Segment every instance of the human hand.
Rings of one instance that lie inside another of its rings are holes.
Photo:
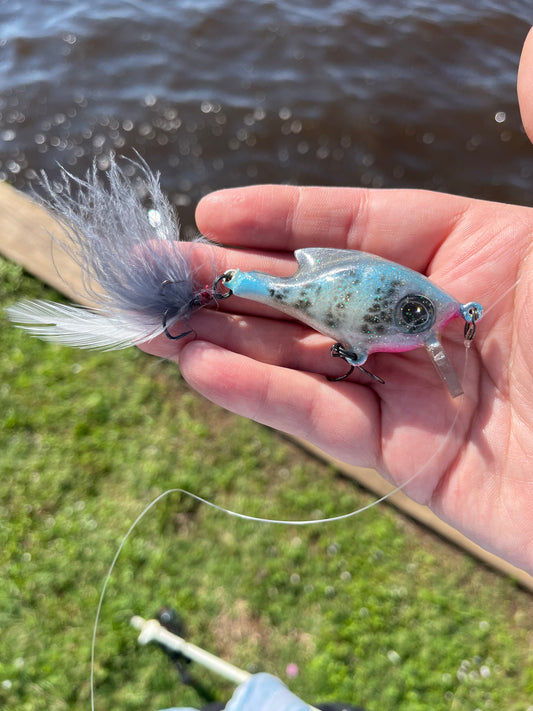
[[[382,256],[420,271],[460,301],[478,300],[486,309],[466,363],[462,334],[457,321],[446,326],[442,342],[462,380],[465,394],[453,402],[424,351],[373,355],[366,365],[387,382],[381,386],[357,371],[347,382],[328,382],[325,376],[342,375],[342,364],[328,356],[331,340],[260,305],[232,298],[222,303],[219,311],[202,311],[191,320],[197,339],[186,343],[160,337],[142,348],[178,361],[184,378],[200,393],[232,411],[307,440],[345,462],[376,468],[414,499],[431,507],[440,517],[489,550],[526,569],[533,570],[533,306],[532,209],[415,190],[378,190],[269,186],[220,191],[206,197],[197,208],[197,225],[206,236],[240,250],[214,249],[218,274],[231,267],[287,275],[296,269],[292,253],[296,248],[317,246],[356,249]],[[531,36],[525,48],[520,81],[532,85],[533,56]]]
[[[178,361],[184,378],[203,395],[232,411],[307,440],[348,463],[375,467],[399,485],[421,470],[420,475],[406,487],[406,492],[475,540],[520,565],[532,565],[533,517],[533,470],[528,472],[533,446],[532,262],[529,238],[533,229],[533,210],[417,191],[376,191],[268,186],[226,191],[209,196],[199,205],[197,219],[204,234],[243,248],[237,252],[216,250],[219,273],[231,267],[287,274],[294,270],[293,249],[319,245],[368,251],[418,269],[461,301],[478,300],[486,309],[463,374],[464,349],[461,328],[452,322],[444,331],[443,343],[463,380],[465,395],[453,402],[424,351],[373,355],[367,366],[387,381],[381,386],[360,373],[341,383],[328,382],[324,376],[340,375],[343,367],[329,356],[329,339],[256,304],[229,299],[218,312],[201,311],[191,322],[197,339],[186,344],[163,337],[143,347]],[[456,411],[458,420],[450,433]]]

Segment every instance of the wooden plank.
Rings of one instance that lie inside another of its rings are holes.
[[[81,269],[68,254],[53,243],[53,236],[60,239],[62,235],[62,229],[54,219],[42,207],[22,193],[5,183],[0,183],[0,252],[7,258],[21,265],[31,274],[79,303],[87,303],[80,294],[83,290]]]
[[[413,501],[401,491],[396,491],[387,498],[387,502],[395,507],[411,518],[430,529],[438,535],[481,561],[486,565],[516,580],[518,584],[533,593],[533,577],[525,571],[514,566],[476,544],[440,519],[427,507]],[[363,468],[349,465],[326,454],[317,447],[303,440],[297,440],[302,447],[330,464],[346,477],[354,480],[380,498],[389,494],[396,488],[383,478],[373,469]]]
[[[61,229],[50,215],[40,206],[21,193],[6,184],[0,184],[0,252],[6,257],[20,264],[29,272],[75,301],[87,303],[80,295],[83,291],[81,270],[78,265],[62,250],[53,246],[52,236],[61,237]],[[443,522],[427,508],[414,502],[401,492],[397,492],[387,500],[404,513],[491,567],[515,579],[521,586],[533,592],[533,577],[503,560],[489,553]],[[351,478],[380,497],[389,493],[394,488],[373,470],[350,466],[330,457],[308,442],[297,440],[307,451],[335,466],[338,471]]]

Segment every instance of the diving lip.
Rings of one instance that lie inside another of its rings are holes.
[[[433,338],[426,340],[425,347],[433,362],[437,371],[448,388],[452,398],[456,398],[464,392],[454,368],[436,334],[433,334]]]

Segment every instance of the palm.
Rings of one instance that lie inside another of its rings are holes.
[[[184,377],[205,396],[233,411],[308,440],[346,462],[377,468],[417,500],[430,505],[440,516],[482,544],[524,566],[531,565],[533,551],[526,551],[533,538],[533,473],[527,467],[533,434],[533,403],[529,395],[533,360],[530,343],[532,316],[526,275],[516,284],[519,273],[527,274],[528,235],[533,228],[533,210],[416,191],[377,191],[261,187],[217,193],[199,206],[198,223],[205,234],[221,242],[241,247],[238,252],[217,249],[217,269],[235,267],[287,274],[294,271],[293,250],[307,245],[360,249],[392,259],[422,272],[462,302],[476,299],[487,309],[466,363],[460,323],[455,321],[445,329],[444,345],[463,382],[465,395],[452,401],[423,349],[412,353],[374,355],[367,366],[387,381],[381,386],[357,371],[348,382],[331,383],[324,376],[342,375],[342,364],[329,356],[330,340],[257,304],[230,298],[219,312],[202,312],[193,320],[197,339],[187,344],[161,339],[149,349],[167,357],[179,358]]]

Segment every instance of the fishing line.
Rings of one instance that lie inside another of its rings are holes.
[[[369,355],[376,352],[403,352],[424,346],[453,397],[461,395],[462,387],[437,336],[450,320],[461,316],[465,322],[464,380],[466,376],[470,344],[484,308],[474,301],[462,304],[417,272],[372,254],[350,250],[306,247],[295,252],[298,269],[291,277],[279,277],[261,272],[232,269],[201,283],[189,249],[179,240],[179,227],[172,207],[161,189],[158,177],[139,156],[133,163],[152,207],[148,215],[138,190],[112,158],[103,183],[94,164],[84,180],[63,171],[60,189],[57,193],[44,175],[43,180],[49,204],[67,239],[60,245],[81,266],[84,287],[96,306],[91,309],[43,301],[25,301],[7,308],[11,319],[31,334],[47,340],[82,348],[112,350],[143,344],[164,333],[170,336],[169,329],[179,321],[186,321],[195,311],[233,295],[271,306],[336,341],[330,355],[343,358],[350,369],[345,377],[356,367],[363,369]],[[181,488],[170,489],[157,496],[135,519],[118,547],[104,582],[96,613],[91,646],[91,707],[94,711],[94,669],[96,636],[106,589],[120,553],[139,521],[163,498],[173,493],[180,493],[235,518],[259,523],[298,526],[327,523],[351,518],[384,501],[420,476],[446,448],[464,408],[458,405],[443,440],[419,470],[382,497],[354,511],[328,518],[305,520],[269,519],[232,511]],[[489,312],[520,282],[520,278],[493,303]],[[206,240],[200,236],[193,242],[206,244]]]
[[[423,473],[432,462],[444,449],[449,441],[463,408],[459,407],[456,411],[443,441],[419,470],[403,482],[382,496],[361,507],[347,513],[324,518],[295,520],[273,519],[251,515],[229,509],[206,499],[194,493],[181,488],[172,488],[163,492],[153,499],[140,513],[131,524],[119,545],[106,574],[100,595],[94,620],[91,643],[90,684],[91,711],[95,711],[95,699],[94,672],[96,649],[96,640],[105,596],[113,572],[121,552],[139,523],[160,501],[172,494],[181,494],[209,507],[236,519],[263,524],[268,524],[288,526],[298,526],[319,525],[346,520],[354,517],[385,501],[397,493],[401,491]],[[522,279],[522,275],[485,311],[486,316],[517,286]],[[470,359],[471,341],[465,341],[465,354],[463,370],[463,381],[466,376]]]
[[[456,411],[443,442],[433,453],[420,469],[401,484],[397,486],[379,498],[353,511],[346,513],[324,518],[295,520],[273,519],[251,515],[229,509],[182,488],[171,488],[158,495],[143,509],[130,526],[121,541],[106,574],[100,595],[94,620],[91,643],[90,682],[91,711],[95,711],[94,671],[97,633],[106,592],[113,572],[121,552],[134,530],[143,518],[162,500],[172,494],[181,494],[209,507],[236,519],[263,524],[268,524],[288,526],[299,526],[318,525],[350,519],[364,512],[385,501],[403,489],[420,475],[444,449],[448,442],[456,425],[463,408],[459,407]],[[465,347],[464,372],[466,373],[469,357],[469,349]]]

